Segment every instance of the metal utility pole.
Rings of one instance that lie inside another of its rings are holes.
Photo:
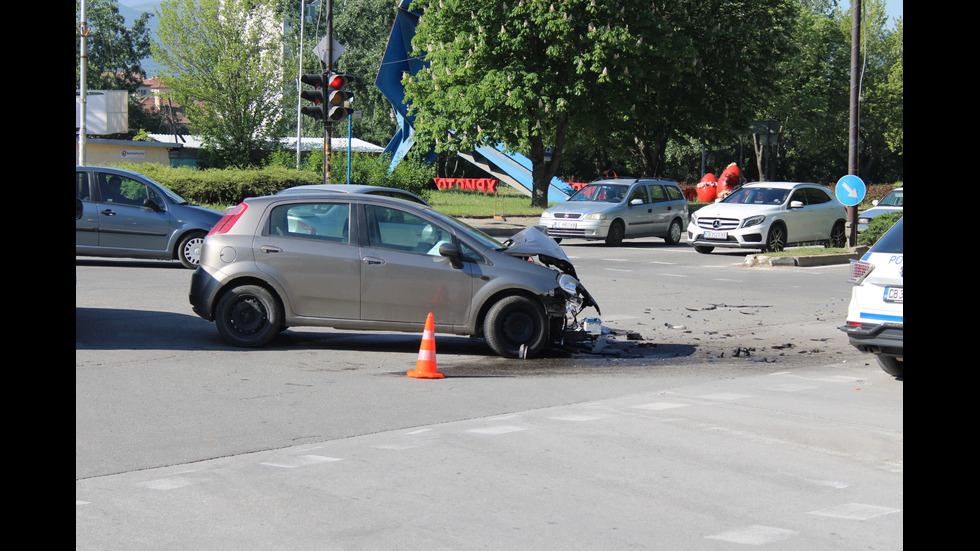
[[[302,121],[301,107],[302,103],[301,90],[302,88],[300,79],[303,72],[303,49],[304,35],[305,13],[305,1],[301,1],[301,20],[299,38],[299,69],[297,77],[297,92],[298,96],[297,100],[298,104],[297,111],[297,130],[296,153],[296,169],[299,170],[301,165]]]
[[[332,0],[326,0],[327,13],[326,14],[327,23],[326,46],[325,66],[324,70],[325,78],[332,73],[333,55],[333,31]],[[324,184],[331,184],[331,153],[332,123],[326,119],[324,121]]]
[[[78,31],[80,38],[80,74],[79,93],[80,109],[78,165],[85,166],[86,139],[87,127],[86,123],[87,111],[86,107],[87,88],[86,84],[87,76],[87,41],[90,31],[87,24],[86,4],[86,0],[81,0],[80,7],[80,24]]]
[[[852,26],[850,99],[848,154],[848,174],[858,176],[860,171],[859,154],[860,102],[861,67],[860,62],[861,30],[861,0],[852,0]],[[854,247],[857,241],[857,205],[847,207],[848,245]]]

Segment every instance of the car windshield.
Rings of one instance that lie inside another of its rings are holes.
[[[886,195],[876,206],[903,206],[903,190],[893,190]]]
[[[904,243],[903,238],[903,218],[901,218],[871,247],[870,252],[877,253],[888,253],[903,254]]]
[[[575,194],[570,197],[568,201],[584,201],[617,203],[623,200],[629,186],[620,184],[591,184],[584,187]]]
[[[744,187],[737,190],[724,199],[722,202],[733,204],[778,205],[784,202],[790,190],[780,188],[758,187]]]

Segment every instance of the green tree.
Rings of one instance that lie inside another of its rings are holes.
[[[119,12],[117,0],[87,0],[86,5],[86,18],[90,33],[86,44],[87,68],[86,88],[92,90],[116,90],[123,89],[133,92],[146,76],[140,61],[149,55],[151,46],[149,23],[150,13],[143,13],[137,18],[131,28],[126,27],[124,18]],[[75,49],[77,61],[80,53],[80,37],[76,34]],[[80,84],[80,63],[76,63],[76,89]],[[76,16],[78,21],[81,14],[81,1],[76,0]]]
[[[173,99],[185,108],[193,129],[201,135],[217,164],[243,167],[258,164],[268,151],[269,138],[283,117],[282,92],[287,78],[283,70],[281,24],[278,0],[166,0],[158,8],[160,22],[152,54],[162,68],[161,81],[170,88]]]

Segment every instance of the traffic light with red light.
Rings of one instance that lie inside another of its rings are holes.
[[[326,76],[326,122],[330,123],[344,120],[354,111],[348,104],[354,94],[343,89],[350,82],[351,77],[347,75],[336,73],[331,73]]]

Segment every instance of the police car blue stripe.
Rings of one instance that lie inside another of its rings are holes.
[[[867,320],[882,321],[903,323],[903,316],[886,315],[882,314],[877,314],[863,313],[863,311],[860,315],[860,320]]]

